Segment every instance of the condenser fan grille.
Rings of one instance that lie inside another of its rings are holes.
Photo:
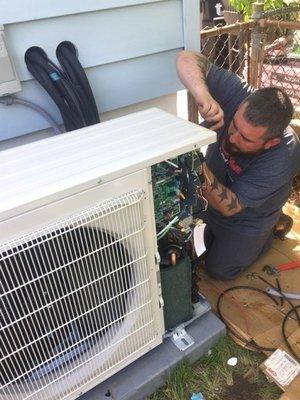
[[[1,246],[0,257],[2,290],[1,295],[1,347],[1,371],[2,399],[65,399],[80,387],[99,376],[154,340],[154,332],[151,308],[151,301],[144,235],[144,220],[142,208],[143,196],[142,191],[135,191],[103,203],[70,218]],[[65,390],[61,392],[62,382]]]

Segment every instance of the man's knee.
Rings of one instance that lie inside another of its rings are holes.
[[[205,265],[206,267],[206,271],[209,276],[215,279],[219,280],[223,280],[223,281],[235,279],[243,273],[247,267],[241,267],[224,265],[217,265],[215,264],[213,265],[208,262],[207,261]]]
[[[269,248],[271,243],[270,237],[267,235],[259,238],[247,237],[240,237],[234,236],[228,237],[215,238],[213,244],[208,250],[207,257],[205,263],[207,273],[212,277],[219,280],[227,280],[234,279],[243,273],[262,253],[262,249],[264,250]],[[239,251],[236,250],[236,246],[239,246]]]

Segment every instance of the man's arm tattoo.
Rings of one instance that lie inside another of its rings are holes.
[[[203,193],[209,204],[223,215],[229,217],[243,210],[244,206],[240,202],[234,191],[232,191],[221,183],[208,168],[205,163],[204,168],[205,176],[206,180],[207,188]]]
[[[238,208],[238,199],[235,195],[231,197],[231,200],[230,204],[227,205],[228,211],[231,211]]]
[[[225,202],[223,207],[226,207],[228,213],[239,211],[239,209],[243,208],[238,199],[236,195],[218,181],[216,177],[214,177],[211,183],[210,187],[210,191],[212,192],[216,191],[216,194],[218,199],[217,203],[221,205],[221,204],[224,200]]]

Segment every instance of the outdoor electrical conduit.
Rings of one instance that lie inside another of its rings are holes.
[[[42,116],[50,125],[53,129],[55,133],[56,134],[60,134],[64,132],[62,130],[50,114],[42,108],[36,104],[32,102],[25,99],[19,98],[12,96],[3,96],[5,97],[0,97],[0,103],[6,105],[6,106],[17,105],[21,105],[25,107],[29,108],[33,110]]]

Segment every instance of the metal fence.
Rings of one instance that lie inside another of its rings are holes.
[[[256,87],[274,86],[281,87],[286,90],[295,105],[300,105],[300,5],[266,13],[258,9],[254,10],[253,19],[248,22],[238,22],[233,24],[201,30],[201,44],[202,52],[211,61],[218,65],[236,73],[245,79],[252,85]]]
[[[295,106],[300,106],[300,6],[267,13],[264,14],[265,19],[263,29],[263,49],[260,62],[261,70],[257,84],[258,87],[274,86],[281,87],[287,92]]]
[[[253,21],[248,22],[237,22],[237,23],[224,26],[217,26],[213,28],[206,28],[200,31],[201,47],[201,52],[212,62],[219,66],[234,72],[248,81],[250,81],[249,71],[250,55],[251,31],[254,25]],[[198,109],[196,104],[190,93],[188,95],[188,117],[190,121],[198,123]]]
[[[208,29],[201,30],[201,52],[212,62],[219,66],[234,72],[248,80],[251,78],[248,75],[249,71],[248,66],[250,62],[250,54],[251,30],[254,24],[253,22],[239,22],[235,24]]]
[[[220,66],[236,73],[256,88],[271,86],[279,87],[286,91],[294,105],[295,113],[291,125],[300,136],[300,4],[295,6],[266,12],[262,10],[263,4],[255,3],[252,18],[249,22],[237,22],[232,24],[201,30],[201,52],[212,62]],[[191,121],[198,122],[198,108],[189,94],[189,117]],[[300,179],[299,174],[294,180],[293,191],[294,203],[300,206]]]

